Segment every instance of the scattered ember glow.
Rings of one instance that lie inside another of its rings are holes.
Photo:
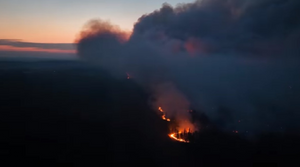
[[[166,118],[165,115],[162,115],[162,119],[167,121],[170,122],[170,119]]]
[[[165,116],[164,112],[160,106],[158,109],[158,110],[163,113],[162,118],[162,119],[167,121],[169,122],[172,121],[168,118],[166,118],[166,114]]]

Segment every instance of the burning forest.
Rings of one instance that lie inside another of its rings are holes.
[[[108,152],[114,149],[118,150],[120,160],[147,158],[163,150],[183,155],[182,150],[178,151],[175,147],[194,150],[204,159],[215,161],[216,155],[225,159],[231,158],[234,162],[242,151],[244,155],[265,153],[265,146],[269,148],[267,154],[274,154],[273,148],[277,147],[277,153],[290,144],[290,140],[286,140],[286,146],[279,146],[284,137],[270,143],[271,137],[261,137],[261,134],[300,134],[300,86],[300,18],[300,0],[196,0],[190,3],[184,3],[173,6],[165,3],[158,9],[140,16],[133,25],[132,31],[127,32],[106,20],[90,20],[83,28],[75,42],[77,49],[78,62],[84,63],[84,66],[79,65],[77,71],[68,70],[60,72],[54,68],[57,64],[53,65],[54,72],[42,76],[42,70],[33,75],[31,84],[29,74],[23,71],[15,75],[22,80],[9,80],[9,75],[0,83],[12,89],[5,94],[6,88],[3,89],[2,98],[6,104],[15,104],[2,109],[3,113],[13,117],[17,115],[23,117],[23,113],[34,111],[28,116],[35,122],[33,114],[41,114],[46,111],[50,113],[40,121],[46,129],[52,127],[45,124],[59,122],[50,120],[51,114],[58,114],[53,117],[64,117],[63,111],[75,115],[74,131],[80,142],[73,141],[79,145],[86,142],[87,148],[92,141],[96,146],[102,143]],[[24,98],[30,100],[22,104],[25,108],[16,108],[16,112],[23,111],[19,114],[10,114],[11,106],[18,107]],[[54,137],[64,135],[64,130],[57,135],[56,131],[67,125],[63,122],[53,131]],[[153,159],[160,159],[167,164],[177,163],[172,156],[167,163],[162,155]],[[141,155],[144,150],[152,150],[151,144],[158,149],[152,153]],[[25,85],[29,88],[20,95],[16,94]],[[43,88],[48,90],[37,96],[35,91]],[[262,142],[252,147],[252,138]],[[69,143],[74,136],[65,136],[65,142]],[[49,67],[46,65],[38,65],[34,69]],[[136,152],[130,156],[130,151],[136,147]],[[39,124],[33,126],[40,133]],[[4,122],[12,119],[1,117]],[[94,124],[86,125],[87,119]],[[201,119],[203,114],[208,123]],[[61,66],[67,69],[65,62]],[[35,98],[44,102],[35,102]],[[96,151],[105,149],[98,147]],[[85,76],[79,76],[86,71]],[[294,153],[299,154],[299,148]],[[12,103],[10,99],[17,99]],[[48,110],[48,106],[55,107]],[[76,152],[76,150],[62,153]],[[91,152],[85,150],[81,153]],[[7,98],[7,93],[12,96]],[[115,155],[113,150],[111,156]],[[253,148],[258,149],[252,152]]]
[[[190,109],[190,103],[186,97],[182,94],[174,84],[170,83],[164,83],[157,86],[153,87],[153,92],[154,100],[151,104],[155,110],[157,110],[162,120],[166,121],[168,125],[169,129],[169,134],[167,134],[171,139],[176,141],[188,143],[192,141],[199,128],[197,123],[193,117],[192,113]]]
[[[181,4],[175,7],[164,3],[161,8],[150,13],[142,15],[135,24],[131,33],[124,32],[116,26],[107,21],[99,20],[92,20],[85,26],[77,41],[78,56],[82,59],[95,64],[111,73],[116,78],[123,78],[125,73],[127,78],[141,86],[154,100],[150,105],[154,111],[159,110],[161,119],[165,121],[171,126],[169,134],[170,138],[186,141],[186,134],[192,134],[198,130],[188,110],[192,108],[203,113],[223,131],[240,135],[245,134],[252,137],[264,132],[280,132],[295,128],[300,129],[297,112],[299,108],[299,76],[299,49],[296,45],[299,34],[299,21],[295,19],[300,5],[299,1],[291,0],[264,1],[256,0],[197,0],[193,3]],[[272,31],[268,31],[268,25],[272,25]],[[278,13],[286,13],[286,15],[278,15]],[[266,14],[264,9],[269,9]]]
[[[169,125],[170,133],[168,135],[170,138],[175,140],[179,142],[189,143],[193,136],[196,132],[191,131],[190,128],[186,129],[182,127],[176,126],[176,120],[172,120],[166,117],[165,112],[161,107],[158,107],[158,111],[160,111],[162,115],[162,119],[170,123]],[[183,131],[182,131],[178,129],[183,129]]]

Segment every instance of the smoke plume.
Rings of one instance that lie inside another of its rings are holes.
[[[206,114],[212,120],[222,128],[230,131],[234,130],[251,134],[267,131],[282,131],[297,130],[300,126],[298,122],[300,105],[300,95],[299,62],[300,22],[298,18],[300,9],[300,0],[198,0],[193,3],[181,4],[175,7],[165,4],[158,10],[140,17],[135,25],[131,36],[107,22],[99,20],[94,20],[87,24],[78,41],[78,54],[82,59],[96,63],[112,73],[117,77],[126,77],[126,73],[153,95],[156,100],[153,104],[154,108],[160,106],[165,108],[167,116],[174,117],[179,120],[191,119],[187,112],[191,107]]]

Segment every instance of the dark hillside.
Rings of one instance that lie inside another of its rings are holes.
[[[265,135],[251,143],[239,136],[242,134],[226,134],[214,128],[202,128],[201,133],[194,143],[187,144],[174,141],[167,136],[168,132],[167,122],[162,121],[156,113],[152,111],[148,105],[149,96],[131,79],[127,79],[124,73],[124,79],[115,79],[103,70],[75,61],[40,61],[32,62],[10,61],[2,61],[0,68],[0,125],[1,129],[0,152],[2,160],[12,164],[58,165],[59,164],[85,166],[110,164],[108,165],[140,165],[163,166],[217,166],[227,164],[239,166],[250,166],[261,162],[276,163],[280,162],[285,165],[291,162],[298,162],[292,155],[299,155],[299,138],[291,135]],[[200,115],[200,120],[207,125],[210,124],[206,117]]]

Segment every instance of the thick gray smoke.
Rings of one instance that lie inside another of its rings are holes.
[[[126,77],[126,71],[137,82],[154,95],[158,100],[154,106],[169,104],[165,106],[169,113],[170,117],[185,117],[188,109],[192,107],[200,112],[204,112],[212,120],[225,130],[236,130],[253,134],[268,131],[277,131],[298,130],[300,125],[297,121],[300,117],[299,113],[300,107],[300,69],[299,62],[300,22],[298,18],[300,9],[300,0],[201,0],[192,3],[179,5],[175,8],[165,3],[160,9],[139,18],[129,39],[126,38],[127,34],[109,23],[95,20],[89,23],[78,41],[78,55],[85,60],[95,62],[118,77]],[[171,105],[170,99],[174,99],[174,103]],[[171,89],[173,93],[166,95]],[[180,108],[181,112],[175,108]]]

